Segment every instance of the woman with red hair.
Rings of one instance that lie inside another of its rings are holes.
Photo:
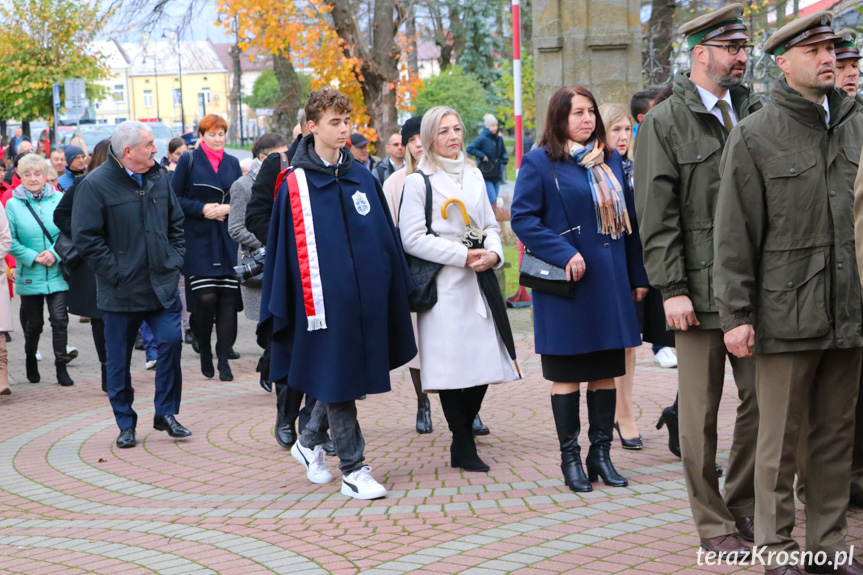
[[[242,309],[238,282],[232,268],[237,265],[238,244],[228,234],[227,216],[230,210],[230,189],[233,183],[242,176],[239,161],[224,151],[227,123],[220,115],[206,115],[197,126],[202,141],[197,149],[180,157],[173,175],[171,183],[186,216],[185,225],[186,256],[183,272],[187,286],[186,293],[191,294],[188,303],[192,316],[192,327],[200,345],[201,372],[209,379],[215,375],[211,342],[212,329],[215,323],[217,337],[216,348],[220,381],[231,381],[233,377],[228,361],[237,334],[237,312]]]

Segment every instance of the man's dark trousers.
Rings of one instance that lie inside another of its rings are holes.
[[[155,416],[177,415],[179,411],[182,389],[181,357],[182,343],[181,316],[182,306],[178,297],[171,308],[136,312],[104,312],[107,359],[108,394],[118,427],[122,430],[136,427],[137,415],[132,407],[134,392],[131,383],[130,366],[135,339],[142,322],[146,321],[152,330],[157,348],[158,357],[155,376]]]

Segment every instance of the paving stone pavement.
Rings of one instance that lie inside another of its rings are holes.
[[[406,369],[392,372],[393,391],[359,402],[359,416],[367,444],[367,461],[389,492],[387,499],[357,502],[339,494],[338,483],[311,485],[300,466],[272,438],[275,396],[260,390],[254,368],[258,356],[253,323],[241,318],[237,349],[243,357],[233,363],[235,382],[203,379],[190,346],[183,346],[184,395],[179,420],[195,433],[189,440],[175,441],[147,425],[152,414],[153,372],[144,370],[143,351],[133,356],[139,443],[135,449],[119,450],[113,445],[117,432],[106,396],[99,390],[99,370],[88,326],[71,317],[69,342],[81,351],[69,370],[77,384],[63,389],[54,383],[50,360],[41,362],[43,384],[28,384],[24,376],[23,338],[17,330],[9,347],[13,395],[0,399],[0,574],[74,574],[187,575],[461,573],[467,575],[571,573],[743,573],[747,568],[696,565],[697,544],[679,462],[666,448],[666,433],[653,428],[662,408],[674,400],[677,372],[654,366],[648,345],[638,350],[635,402],[645,450],[625,453],[617,443],[611,453],[617,468],[630,480],[629,488],[609,488],[596,483],[593,493],[571,494],[560,478],[558,449],[549,403],[549,389],[533,351],[530,310],[510,311],[525,380],[490,388],[481,413],[492,434],[478,439],[480,455],[492,468],[488,474],[465,473],[448,467],[449,436],[438,402],[433,400],[434,434],[414,433],[415,398]],[[729,374],[720,417],[720,464],[727,459],[737,399]],[[863,549],[863,513],[853,509],[849,515],[850,542]],[[806,520],[799,505],[797,539],[802,542]],[[45,334],[41,351],[48,357],[50,341]]]

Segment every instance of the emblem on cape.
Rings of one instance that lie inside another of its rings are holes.
[[[361,215],[366,216],[370,211],[370,205],[366,194],[361,192],[358,189],[352,197],[357,212]]]

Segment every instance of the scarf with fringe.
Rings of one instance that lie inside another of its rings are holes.
[[[622,198],[623,189],[610,167],[604,163],[604,146],[600,143],[593,141],[582,148],[574,150],[573,157],[588,172],[588,180],[591,190],[595,206],[597,221],[597,232],[617,239],[625,233],[632,234],[631,225],[626,205]]]

